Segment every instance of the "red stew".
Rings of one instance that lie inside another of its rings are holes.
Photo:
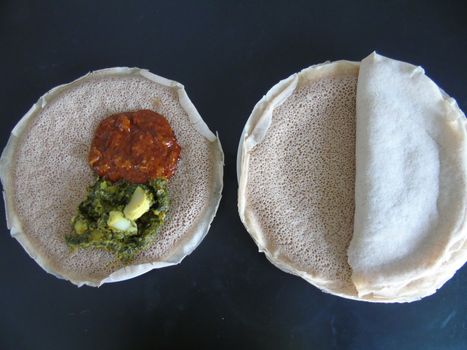
[[[135,183],[145,183],[150,180],[162,177],[169,178],[174,175],[179,158],[181,149],[176,140],[174,133],[166,119],[161,115],[150,110],[141,110],[137,111],[121,113],[109,116],[101,122],[96,130],[89,155],[89,163],[99,176],[111,181],[117,181],[122,179]]]

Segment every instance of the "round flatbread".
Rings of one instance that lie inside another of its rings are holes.
[[[433,294],[466,262],[466,124],[465,117],[454,101],[429,79],[420,68],[373,53],[361,62],[338,61],[310,67],[276,84],[255,107],[245,126],[239,145],[237,168],[239,180],[239,214],[247,230],[270,261],[283,270],[300,276],[324,291],[347,298],[377,302],[408,302]]]
[[[124,280],[137,276],[150,270],[178,263],[198,246],[206,234],[215,215],[220,200],[223,183],[223,154],[219,140],[209,129],[187,96],[183,85],[137,68],[111,68],[93,72],[68,84],[56,87],[40,98],[14,128],[0,161],[0,170],[7,212],[7,223],[13,237],[17,239],[32,258],[46,271],[78,285],[98,286],[104,283]],[[99,249],[81,249],[71,252],[63,238],[72,231],[70,220],[76,212],[78,204],[85,198],[87,188],[96,177],[86,161],[94,132],[99,122],[105,117],[116,113],[150,108],[166,117],[175,133],[182,150],[176,174],[169,180],[169,194],[171,203],[168,215],[154,242],[137,256],[131,265],[125,266],[110,253]]]

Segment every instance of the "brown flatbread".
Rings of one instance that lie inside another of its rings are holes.
[[[129,279],[153,269],[179,263],[184,257],[192,252],[205,236],[219,204],[223,182],[223,154],[219,140],[208,128],[189,99],[182,85],[137,68],[112,68],[93,72],[71,83],[57,87],[41,97],[14,129],[0,161],[1,176],[6,204],[8,225],[13,235],[42,268],[58,277],[65,278],[76,284],[97,286],[103,283]],[[72,253],[65,243],[64,236],[71,232],[70,220],[76,212],[78,204],[84,199],[87,186],[93,183],[95,177],[86,160],[94,131],[99,121],[111,114],[140,109],[151,109],[165,116],[171,125],[182,148],[177,174],[169,181],[169,193],[171,204],[168,216],[154,243],[138,255],[130,266],[123,266],[108,252],[96,249],[81,249]]]

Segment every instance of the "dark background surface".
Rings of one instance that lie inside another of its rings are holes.
[[[325,294],[297,277],[281,272],[265,259],[243,227],[237,215],[235,157],[240,132],[255,103],[276,82],[309,65],[336,59],[360,60],[372,51],[423,66],[428,75],[456,99],[463,110],[467,109],[466,70],[467,48],[466,1],[413,2],[399,1],[366,2],[206,1],[181,2],[175,1],[4,1],[0,3],[0,64],[2,68],[0,93],[1,147],[5,145],[11,129],[38,97],[56,85],[71,81],[91,70],[115,66],[139,66],[184,84],[191,99],[211,129],[219,132],[226,158],[223,199],[209,234],[199,247],[179,265],[150,272],[138,278],[98,288],[79,288],[45,273],[9,235],[1,205],[0,264],[0,349],[140,349],[213,348],[254,349],[467,349],[467,267],[463,268],[435,295],[411,304],[379,305],[351,301]]]

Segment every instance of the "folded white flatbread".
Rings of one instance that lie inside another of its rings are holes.
[[[400,290],[414,281],[422,278],[435,281],[436,274],[450,274],[459,265],[449,266],[454,254],[467,257],[464,245],[467,237],[465,229],[466,203],[466,125],[464,116],[454,102],[431,80],[426,76],[420,67],[372,54],[361,62],[357,92],[356,179],[354,234],[348,252],[353,281],[360,296],[368,295],[390,297],[400,295]]]
[[[348,298],[378,302],[403,302],[416,300],[434,293],[467,261],[466,204],[466,120],[456,103],[425,75],[421,68],[373,53],[361,62],[338,61],[310,67],[280,82],[257,104],[244,128],[239,145],[237,171],[239,178],[239,212],[243,223],[267,258],[281,269],[300,276],[325,291]]]

